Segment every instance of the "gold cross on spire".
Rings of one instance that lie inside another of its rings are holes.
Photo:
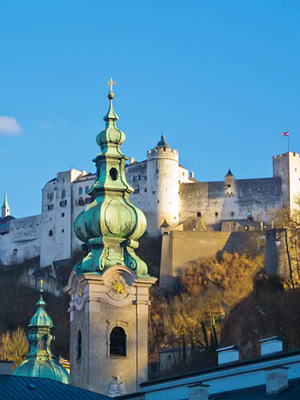
[[[41,279],[40,282],[40,291],[43,292],[43,279]]]
[[[110,91],[112,94],[112,88],[114,84],[116,84],[116,82],[114,82],[112,78],[111,77],[110,81],[106,82],[110,85]]]

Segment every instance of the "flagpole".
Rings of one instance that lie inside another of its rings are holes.
[[[288,135],[288,152],[290,152],[290,135]]]

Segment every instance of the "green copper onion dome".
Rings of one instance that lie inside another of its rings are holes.
[[[113,108],[114,95],[112,91],[113,80],[108,83],[112,86],[109,95],[109,109],[104,118],[105,127],[98,135],[96,140],[101,149],[94,161],[97,169],[95,181],[89,193],[93,201],[77,217],[74,224],[74,229],[77,236],[84,244],[87,254],[74,268],[78,275],[89,272],[104,272],[107,268],[117,265],[124,265],[134,270],[138,277],[149,277],[146,264],[135,254],[135,250],[138,246],[137,240],[142,236],[146,229],[146,218],[142,211],[133,205],[129,200],[129,195],[133,192],[133,188],[128,184],[125,174],[125,163],[128,158],[122,152],[120,147],[125,139],[125,135],[116,125],[118,117]]]
[[[59,381],[65,383],[69,383],[69,374],[65,368],[57,361],[55,360],[51,350],[51,343],[54,338],[51,333],[54,326],[51,318],[45,310],[46,303],[43,298],[41,288],[41,293],[39,301],[36,303],[38,307],[36,312],[30,321],[29,328],[28,343],[29,341],[29,351],[25,360],[13,371],[13,375],[20,376],[47,378]]]

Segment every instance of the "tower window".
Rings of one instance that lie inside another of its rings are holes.
[[[116,168],[111,168],[109,174],[110,172],[110,176],[113,181],[116,181],[118,177],[118,172]]]
[[[201,212],[197,212],[197,217],[201,217]]]
[[[64,200],[60,201],[60,206],[63,207],[67,206],[67,200]]]
[[[120,327],[116,327],[111,331],[110,338],[110,355],[121,356],[126,356],[126,335],[124,330]]]
[[[81,197],[80,197],[78,202],[79,206],[83,206],[85,203],[84,199]]]
[[[64,217],[65,215],[65,213],[61,213],[61,217]]]
[[[61,198],[64,199],[66,195],[66,191],[64,188],[62,191]]]
[[[54,205],[53,204],[49,204],[51,205],[48,205],[48,211],[50,211],[54,209]]]
[[[79,360],[81,359],[82,349],[82,337],[80,329],[77,334],[77,340],[76,355],[76,359]]]
[[[85,186],[85,193],[88,193],[89,189],[89,186]]]
[[[215,217],[218,217],[218,212],[215,212]]]
[[[234,212],[233,211],[230,213],[232,217],[233,215],[234,217]]]
[[[81,187],[79,187],[79,195],[81,195],[83,191],[83,188]]]
[[[50,238],[52,235],[53,237],[53,230],[50,230],[48,234]]]

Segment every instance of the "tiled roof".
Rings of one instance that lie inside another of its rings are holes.
[[[76,399],[95,400],[109,400],[109,397],[82,389],[53,380],[44,378],[31,378],[18,376],[0,375],[0,400],[36,400],[40,399],[47,400],[72,400]]]

